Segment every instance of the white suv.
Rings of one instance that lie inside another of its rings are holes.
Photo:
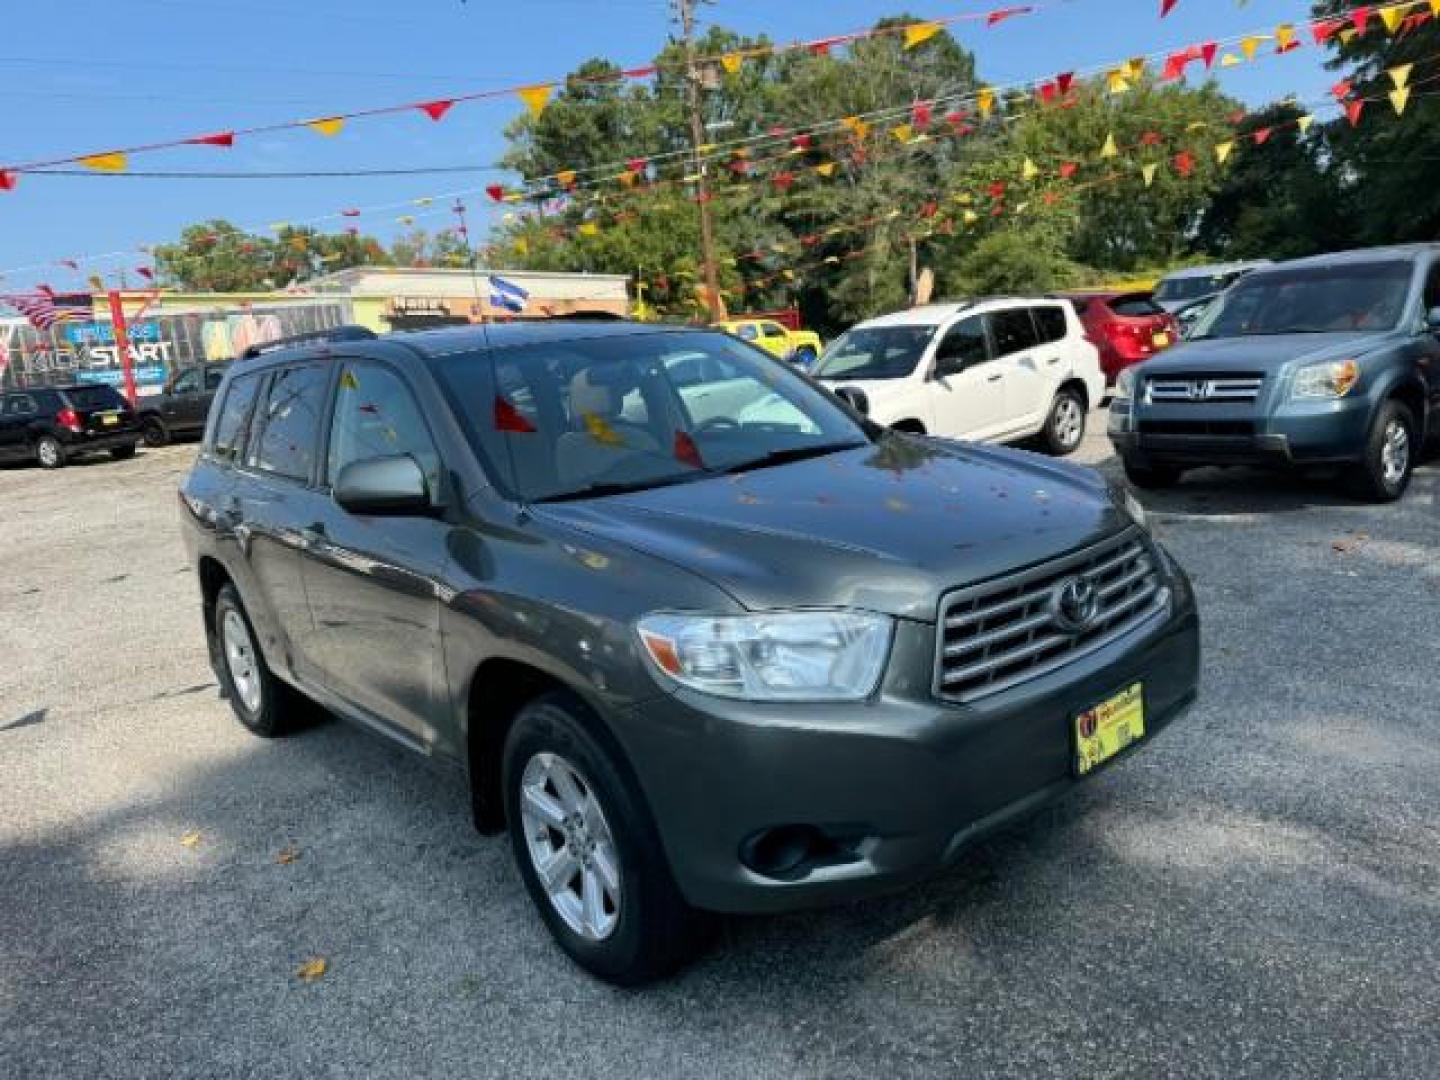
[[[922,307],[860,323],[829,346],[811,373],[850,400],[876,422],[899,429],[965,439],[1011,442],[1039,435],[1052,454],[1070,454],[1080,445],[1089,409],[1101,403],[1105,385],[1097,349],[1088,340],[1072,304],[1062,300],[995,298]]]

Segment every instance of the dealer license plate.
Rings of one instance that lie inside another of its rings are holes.
[[[1171,335],[1167,332],[1157,332],[1153,334],[1152,341],[1155,348],[1167,348],[1171,343]]]
[[[1117,695],[1079,714],[1074,720],[1076,740],[1076,771],[1083,776],[1145,735],[1143,687],[1140,683],[1136,683]]]
[[[112,426],[119,423],[119,415],[114,413],[101,414],[101,421],[104,426]]]

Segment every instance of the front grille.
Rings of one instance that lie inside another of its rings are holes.
[[[1206,420],[1140,420],[1139,425],[1139,432],[1143,435],[1211,436],[1226,437],[1250,437],[1256,434],[1256,424],[1250,421]]]
[[[1237,373],[1215,374],[1198,372],[1192,373],[1149,377],[1146,381],[1146,397],[1149,402],[1196,404],[1254,402],[1258,397],[1265,377],[1259,373]]]
[[[1125,636],[1163,613],[1170,595],[1161,580],[1154,551],[1139,529],[1131,529],[1113,539],[1019,573],[957,591],[941,598],[937,654],[936,694],[950,701],[972,701],[1052,671]],[[1065,629],[1056,614],[1057,592],[1074,577],[1093,583],[1099,596],[1093,619],[1082,629]]]

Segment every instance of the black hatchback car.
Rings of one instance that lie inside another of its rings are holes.
[[[104,452],[118,460],[133,457],[142,436],[136,414],[124,397],[106,384],[78,384],[15,390],[0,393],[0,462],[31,461],[49,469],[60,468],[76,457]]]
[[[674,967],[694,943],[699,910],[766,912],[853,898],[916,879],[952,862],[972,840],[1039,805],[1147,741],[1193,701],[1199,664],[1198,619],[1188,578],[1148,532],[1139,505],[1091,471],[1027,454],[890,432],[871,424],[789,366],[721,332],[560,322],[440,331],[279,351],[232,366],[182,496],[184,537],[195,562],[212,662],[240,721],[260,735],[281,733],[308,699],[470,774],[477,825],[509,831],[521,875],[548,927],[573,959],[610,981],[635,984]]]

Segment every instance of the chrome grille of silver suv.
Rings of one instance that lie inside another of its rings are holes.
[[[1102,543],[1016,574],[952,592],[941,599],[936,682],[936,695],[951,701],[972,701],[1055,670],[1137,630],[1166,611],[1169,599],[1154,550],[1141,530],[1133,528]],[[1072,618],[1078,613],[1073,592],[1062,605],[1061,592],[1077,584],[1082,596],[1087,586],[1093,593],[1093,609],[1088,618]]]
[[[1263,375],[1256,373],[1217,375],[1197,373],[1155,376],[1145,379],[1146,401],[1160,403],[1243,403],[1256,401],[1263,383]]]

